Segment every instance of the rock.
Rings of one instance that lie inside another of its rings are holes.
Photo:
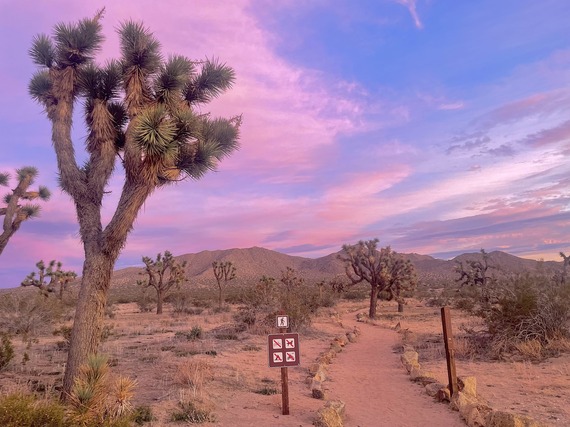
[[[318,359],[318,363],[326,365],[331,363],[334,358],[336,357],[336,353],[335,351],[331,349],[320,355]]]
[[[317,363],[314,363],[310,365],[308,370],[310,375],[313,376],[321,369],[321,364]]]
[[[428,395],[432,397],[436,397],[437,393],[442,389],[446,388],[446,386],[440,383],[435,382],[433,383],[429,383],[425,385],[425,390]]]
[[[369,318],[367,314],[365,313],[358,313],[356,316],[357,322],[361,322],[365,323],[368,322]]]
[[[335,341],[331,343],[331,350],[332,350],[336,353],[338,353],[342,351],[342,346],[336,341]]]
[[[313,424],[314,426],[319,427],[343,427],[344,425],[343,420],[345,404],[341,401],[330,401],[322,408],[317,412],[317,416]]]
[[[413,367],[415,367],[419,369],[420,367],[418,360],[418,353],[414,351],[406,351],[401,355],[401,360],[408,373],[410,373]]]
[[[352,343],[356,342],[357,338],[357,335],[353,332],[348,332],[346,335],[349,342]]]
[[[439,389],[435,397],[437,401],[442,402],[450,402],[451,398],[449,389],[447,387],[443,387],[445,388]]]
[[[345,335],[341,335],[335,338],[334,341],[338,343],[341,347],[344,347],[346,345],[347,341],[346,333]]]
[[[470,377],[458,377],[458,387],[459,391],[472,396],[475,397],[477,396],[476,386],[477,382],[476,381],[476,377],[472,376],[468,376]]]
[[[461,415],[464,419],[469,427],[486,427],[486,423],[484,418],[476,405],[472,405],[467,408],[464,411]]]
[[[516,414],[504,411],[491,411],[486,418],[486,426],[489,427],[545,427],[544,425],[536,421],[529,417]]]
[[[318,381],[322,382],[326,380],[326,375],[324,367],[321,366],[321,367],[314,376],[313,378]]]
[[[394,329],[396,331],[400,331],[401,329],[401,325],[399,321],[395,326]]]
[[[313,398],[318,399],[324,400],[325,398],[325,393],[322,387],[322,382],[317,380],[313,380],[311,384],[311,393]]]
[[[340,400],[333,400],[326,403],[325,407],[329,407],[333,409],[343,418],[345,414],[345,406],[346,406],[344,402]]]
[[[419,368],[413,367],[410,373],[410,377],[411,381],[418,383],[424,386],[431,383],[436,383],[439,381],[435,377],[433,373],[429,372],[423,371]]]

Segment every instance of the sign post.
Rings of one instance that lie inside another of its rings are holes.
[[[445,306],[441,308],[441,314],[443,330],[445,349],[447,364],[450,396],[456,395],[458,389],[455,360],[455,351],[452,331],[451,322],[451,317],[449,307]]]
[[[278,327],[281,333],[268,335],[269,367],[281,367],[282,395],[282,415],[289,415],[288,371],[288,366],[296,366],[300,365],[299,335],[295,333],[285,333],[289,325],[289,320],[288,316],[282,315],[278,315],[276,321]]]

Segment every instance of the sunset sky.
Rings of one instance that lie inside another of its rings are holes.
[[[297,0],[168,1],[132,0],[115,2],[56,0],[44,1],[0,0],[0,79],[3,91],[0,101],[0,171],[10,172],[29,164],[41,171],[36,184],[47,185],[54,193],[38,218],[24,223],[0,257],[0,287],[16,287],[40,259],[62,261],[64,268],[81,273],[83,255],[73,203],[57,186],[57,171],[47,118],[28,95],[27,84],[35,69],[27,53],[35,33],[50,33],[55,23],[75,21],[107,6],[103,22],[106,38],[99,62],[118,56],[117,26],[128,18],[143,21],[161,42],[164,55],[179,53],[196,60],[215,57],[235,68],[237,81],[232,89],[202,110],[226,117],[243,114],[240,150],[200,181],[188,181],[154,192],[141,213],[115,268],[142,264],[141,258],[169,250],[175,255],[210,250],[260,246],[292,255],[316,257],[338,251],[342,244],[376,237],[399,252],[414,252],[446,259],[464,252],[502,250],[523,257],[559,260],[558,251],[570,251],[570,2],[563,0],[491,0],[469,1],[441,0]],[[119,195],[122,171],[119,163],[104,206],[104,218],[110,219]],[[76,149],[83,156],[84,130],[80,107],[74,125]]]

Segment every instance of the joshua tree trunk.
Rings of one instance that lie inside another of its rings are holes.
[[[104,231],[93,224],[100,224],[100,220],[92,220],[100,218],[99,208],[90,202],[76,202],[76,206],[80,225],[80,233],[84,241],[85,255],[81,286],[70,341],[70,349],[67,360],[62,393],[62,399],[67,399],[72,389],[74,380],[77,376],[80,368],[87,360],[90,354],[97,353],[100,340],[104,317],[104,312],[114,266],[140,208],[151,192],[152,186],[133,185],[127,182],[124,187],[116,213]]]
[[[404,311],[404,303],[400,302],[398,302],[398,311],[399,313],[403,313]]]
[[[223,293],[222,286],[220,281],[218,281],[219,293],[219,307],[221,310],[223,303]]]
[[[92,253],[87,256],[84,264],[82,280],[70,341],[70,345],[64,379],[62,397],[66,400],[72,389],[74,381],[82,364],[86,361],[88,356],[97,352],[104,320],[104,311],[113,267],[115,260],[100,252],[96,254]]]
[[[376,316],[377,300],[378,300],[379,288],[377,287],[371,287],[370,298],[369,318],[373,320]]]
[[[161,288],[157,289],[157,309],[156,314],[159,315],[163,313],[163,292]]]

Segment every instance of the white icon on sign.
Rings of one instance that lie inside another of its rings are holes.
[[[286,362],[295,362],[296,358],[295,352],[285,352]]]
[[[288,316],[278,316],[277,319],[277,324],[279,328],[288,328]]]
[[[272,340],[273,344],[273,349],[281,349],[283,347],[283,343],[282,339],[274,339]]]
[[[295,340],[292,338],[286,338],[285,341],[285,348],[290,349],[295,348]]]
[[[279,352],[275,352],[277,353],[273,353],[273,362],[276,363],[282,363],[283,361],[283,353]]]

